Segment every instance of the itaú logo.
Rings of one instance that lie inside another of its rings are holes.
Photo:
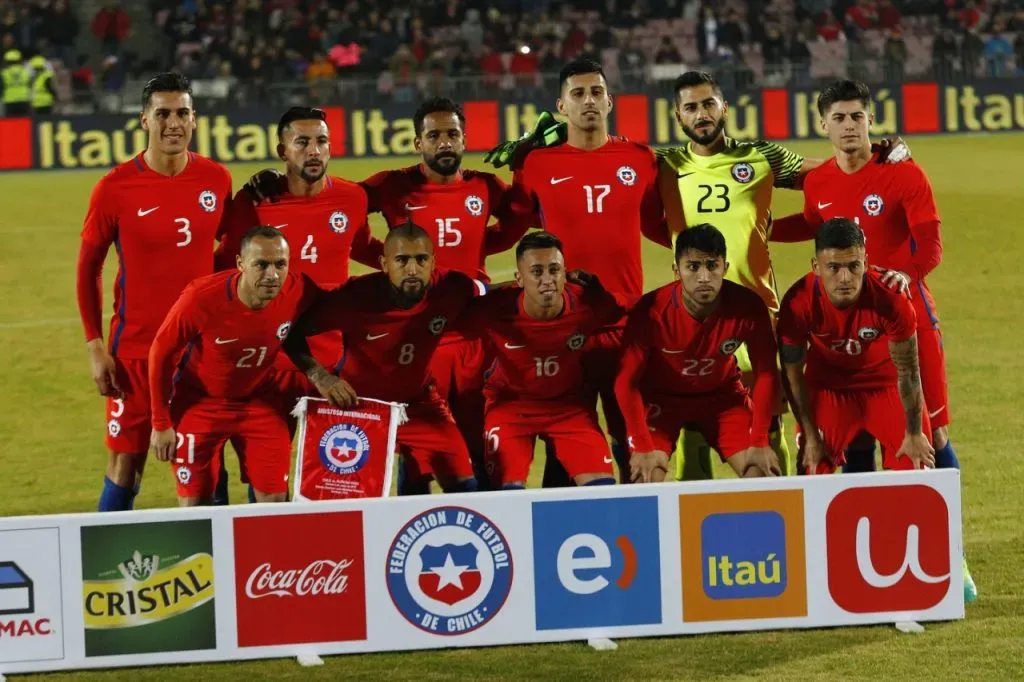
[[[302,569],[274,570],[269,562],[259,565],[250,575],[246,583],[246,596],[252,599],[259,599],[270,596],[289,597],[336,595],[344,593],[348,584],[348,577],[344,571],[353,564],[352,560],[335,561],[327,559],[313,561]]]
[[[852,613],[875,613],[928,610],[943,601],[951,586],[951,562],[947,505],[939,492],[928,485],[882,486],[844,490],[833,499],[826,513],[826,548],[829,592],[838,607]]]

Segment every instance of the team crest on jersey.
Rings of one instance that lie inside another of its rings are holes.
[[[720,350],[723,355],[731,355],[738,349],[741,344],[741,341],[733,338],[729,338],[720,345]]]
[[[449,636],[465,634],[479,629],[494,619],[506,603],[512,585],[513,563],[508,543],[498,526],[478,512],[463,507],[445,506],[427,510],[413,517],[396,533],[384,566],[388,589],[395,607],[411,624],[428,633]]]
[[[441,334],[445,329],[447,322],[447,318],[443,316],[437,316],[430,321],[428,329],[431,333],[436,336]]]
[[[882,211],[884,207],[884,203],[880,195],[875,194],[871,194],[864,199],[863,206],[868,215],[873,216],[878,216]]]
[[[478,195],[469,195],[465,201],[465,206],[470,215],[478,217],[482,215],[484,210],[484,202]]]
[[[618,179],[624,186],[631,186],[635,184],[637,180],[637,173],[633,168],[627,165],[624,165],[619,168],[616,173]]]
[[[182,466],[177,469],[176,474],[177,479],[181,484],[186,485],[191,481],[192,477],[192,473],[190,469],[186,466]]]
[[[341,211],[334,211],[329,218],[329,225],[333,232],[340,234],[344,233],[347,229],[349,222],[347,215]]]
[[[116,438],[121,432],[121,425],[117,419],[110,419],[107,425],[108,433],[111,437]]]
[[[370,452],[370,441],[364,430],[354,424],[336,424],[324,431],[319,443],[319,457],[325,469],[336,475],[347,475],[356,472],[367,463]]]
[[[214,212],[217,207],[217,197],[211,190],[205,190],[200,193],[199,198],[199,204],[204,211],[209,212]]]
[[[858,337],[862,340],[867,341],[871,341],[879,337],[880,333],[877,329],[869,327],[862,327],[858,332]]]
[[[755,173],[753,168],[749,163],[741,162],[740,163],[734,164],[731,169],[731,174],[736,181],[743,184],[747,184],[753,180]]]
[[[290,330],[291,326],[291,321],[286,321],[279,326],[276,332],[277,339],[283,341],[287,336]]]
[[[582,333],[578,333],[573,335],[568,339],[567,343],[567,347],[572,351],[576,351],[580,349],[584,344],[586,340],[586,336]]]

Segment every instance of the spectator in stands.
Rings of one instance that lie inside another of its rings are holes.
[[[744,32],[739,13],[734,9],[730,9],[726,16],[726,19],[718,27],[718,43],[727,47],[734,53],[738,53],[741,45],[746,42]]]
[[[786,57],[787,52],[785,39],[777,26],[771,25],[766,28],[764,40],[762,44],[762,54],[764,61],[764,68],[765,78],[774,86],[784,85],[786,79],[785,75]]]
[[[847,25],[860,31],[876,28],[879,24],[879,17],[877,9],[873,0],[856,0],[855,4],[847,8],[845,17]]]
[[[682,64],[684,60],[681,53],[672,40],[670,36],[667,35],[662,37],[661,43],[654,57],[654,63],[658,65],[667,64]]]
[[[310,86],[310,95],[316,102],[325,102],[334,92],[333,87],[337,76],[334,64],[329,61],[324,53],[316,52],[312,61],[305,69],[305,78]]]
[[[718,34],[719,25],[713,9],[708,6],[704,6],[702,19],[698,23],[696,33],[698,52],[702,61],[707,61],[712,55],[716,53],[719,41]]]
[[[72,68],[75,63],[75,52],[74,45],[79,29],[79,21],[71,9],[67,0],[56,0],[46,21],[45,29],[53,48],[53,56],[60,61],[65,68]]]
[[[932,47],[932,62],[933,74],[936,79],[946,81],[952,80],[957,69],[958,63],[959,46],[954,33],[950,28],[945,28],[934,41]]]
[[[817,28],[817,33],[818,39],[825,42],[829,42],[839,40],[846,40],[846,36],[841,25],[830,9],[823,14],[820,22]]]
[[[131,20],[127,13],[121,8],[116,0],[107,0],[104,6],[94,17],[91,28],[93,33],[101,42],[102,48],[105,54],[110,55],[120,56],[122,45],[131,30]]]
[[[897,83],[902,82],[908,53],[907,46],[902,36],[900,28],[894,28],[890,32],[883,49],[883,67],[886,80],[891,83]]]
[[[902,19],[901,12],[893,4],[891,0],[880,0],[878,8],[878,27],[884,29],[891,29],[901,25]]]
[[[485,88],[496,90],[500,87],[502,77],[505,73],[505,66],[500,54],[495,51],[488,43],[484,43],[479,61],[479,66],[483,77],[482,82]]]
[[[465,19],[460,26],[460,30],[461,38],[471,53],[475,54],[479,54],[484,41],[485,31],[478,9],[473,8],[467,10]]]
[[[969,30],[977,27],[981,24],[983,17],[982,11],[979,9],[975,0],[967,0],[966,5],[959,13],[958,18],[960,23],[963,28]]]
[[[587,34],[573,21],[563,41],[563,60],[569,61],[576,58],[580,55],[587,40]]]
[[[539,93],[541,84],[540,75],[540,63],[537,55],[527,43],[521,43],[510,60],[509,71],[515,78],[517,93],[522,99],[527,99]]]
[[[961,41],[961,47],[962,67],[964,76],[968,79],[973,79],[981,75],[983,66],[984,52],[984,42],[980,36],[977,27],[965,31]]]
[[[418,63],[408,44],[401,44],[397,49],[389,61],[388,67],[394,81],[393,98],[396,103],[408,104],[416,100],[416,82]]]
[[[639,48],[635,34],[631,33],[620,50],[618,56],[618,64],[620,72],[624,80],[638,79],[642,76],[647,65],[647,55]]]
[[[788,45],[788,59],[790,67],[791,78],[791,84],[796,87],[806,87],[812,83],[810,74],[811,54],[806,40],[797,35],[787,39]]]
[[[1011,73],[1010,68],[1011,61],[1014,55],[1014,49],[1010,42],[1003,33],[1004,25],[998,21],[993,27],[993,31],[986,40],[983,52],[987,68],[987,75],[994,77],[1003,77]]]

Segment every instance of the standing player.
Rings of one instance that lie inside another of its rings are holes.
[[[529,154],[515,175],[513,190],[514,208],[522,214],[535,214],[542,227],[561,239],[569,256],[566,266],[596,274],[608,290],[635,302],[643,293],[641,235],[666,247],[670,246],[658,187],[657,162],[650,147],[608,135],[608,117],[614,104],[600,63],[587,59],[576,59],[560,71],[560,95],[556,103],[559,112],[568,118],[566,144],[538,149]],[[623,326],[620,322],[594,337],[586,358],[587,370],[599,391],[606,422],[622,480],[628,480],[628,454],[625,447],[625,425],[616,403],[613,389]],[[544,484],[568,483],[555,458],[549,458]]]
[[[632,452],[630,471],[632,480],[662,481],[667,473],[671,450],[685,425],[690,424],[715,448],[739,476],[766,476],[780,474],[780,464],[769,444],[769,427],[780,383],[776,362],[777,349],[768,308],[756,293],[726,279],[729,268],[726,239],[720,231],[707,223],[691,227],[678,236],[675,247],[675,269],[678,280],[646,294],[629,314],[624,342],[625,348],[615,388],[625,416]],[[752,392],[743,385],[735,354],[742,343],[748,346],[754,376]]]
[[[881,442],[884,466],[888,469],[908,469],[934,465],[934,452],[929,441],[917,351],[916,318],[912,304],[905,295],[888,291],[877,273],[865,274],[867,263],[864,232],[849,218],[834,218],[818,227],[811,273],[794,283],[784,298],[778,326],[785,387],[801,432],[801,465],[808,474],[831,472],[845,460],[845,449],[864,431]]]
[[[543,437],[577,485],[613,484],[612,459],[596,413],[594,391],[585,384],[582,358],[589,337],[602,327],[621,318],[626,309],[595,280],[577,272],[566,274],[560,239],[549,233],[536,231],[522,238],[516,249],[516,287],[502,288],[472,302],[459,324],[467,335],[483,337],[496,359],[483,388],[487,399],[485,426],[488,445],[487,466],[494,488],[524,489],[533,457],[535,438]]]
[[[100,394],[107,397],[107,446],[110,451],[99,511],[131,510],[142,479],[151,429],[151,418],[147,358],[155,333],[177,297],[190,281],[213,271],[213,250],[225,205],[231,196],[231,176],[223,166],[188,151],[196,123],[190,84],[185,76],[166,72],[151,79],[143,88],[141,122],[149,137],[146,151],[113,169],[94,187],[84,225],[77,271],[77,297],[91,362],[92,375]],[[111,243],[116,247],[119,265],[114,287],[114,308],[108,344],[104,344],[102,328],[102,267]]]
[[[148,357],[153,430],[151,440],[156,458],[168,462],[172,456],[180,506],[210,505],[221,468],[218,460],[228,439],[241,444],[238,450],[245,479],[251,482],[258,502],[285,502],[291,455],[291,435],[271,377],[275,359],[292,323],[305,309],[320,291],[308,276],[289,273],[289,247],[282,233],[269,225],[250,229],[241,240],[236,270],[215,273],[190,283],[171,309],[155,337]]]
[[[478,489],[468,452],[443,397],[438,394],[431,379],[430,361],[446,328],[457,319],[477,292],[478,282],[459,272],[435,270],[432,239],[420,226],[410,223],[391,229],[385,240],[380,272],[352,279],[341,288],[325,294],[298,322],[285,343],[285,350],[325,398],[342,408],[353,405],[360,395],[407,404],[408,421],[399,428],[397,438],[400,451],[407,463],[411,489],[424,490],[418,483],[433,476],[447,492],[466,492]],[[342,331],[346,339],[345,355],[335,369],[340,375],[331,374],[311,354],[306,337],[334,329]]]

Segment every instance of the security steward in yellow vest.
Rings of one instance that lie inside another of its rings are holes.
[[[19,117],[31,115],[30,101],[31,97],[30,71],[22,61],[22,56],[20,51],[12,49],[3,54],[3,67],[0,73],[0,81],[2,81],[2,100],[6,117]]]
[[[44,56],[38,55],[30,60],[29,64],[32,70],[31,97],[31,102],[33,113],[39,115],[48,115],[53,113],[53,108],[56,97],[53,72]]]

